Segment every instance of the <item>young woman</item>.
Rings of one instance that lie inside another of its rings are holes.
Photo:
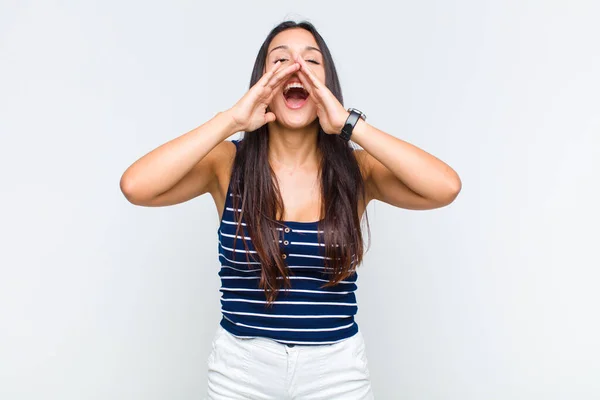
[[[249,90],[236,104],[195,129],[156,148],[130,166],[121,178],[121,190],[131,203],[144,206],[166,206],[183,202],[210,192],[221,218],[218,233],[221,286],[222,318],[213,341],[213,349],[208,361],[208,396],[214,399],[373,399],[363,337],[354,319],[357,309],[355,294],[357,271],[364,254],[361,221],[369,201],[376,199],[406,209],[434,209],[451,203],[460,191],[461,182],[455,171],[434,156],[367,123],[363,113],[345,108],[336,70],[327,45],[311,23],[286,21],[274,28],[266,38],[256,58]],[[243,140],[226,141],[233,133],[244,131]],[[349,139],[360,145],[364,150],[352,150]]]

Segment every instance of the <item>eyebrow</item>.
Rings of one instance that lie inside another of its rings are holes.
[[[269,53],[269,54],[275,50],[280,49],[289,49],[289,46],[285,45],[281,45],[272,49]],[[313,50],[317,51],[322,54],[320,50],[318,48],[308,45],[305,48],[305,50]]]

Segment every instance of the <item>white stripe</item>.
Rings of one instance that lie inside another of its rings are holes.
[[[290,279],[312,280],[325,282],[329,282],[329,280],[322,279],[309,277],[289,276]],[[256,276],[249,277],[233,276],[224,276],[220,278],[223,279],[260,279],[260,277]],[[339,283],[353,284],[356,282],[345,281],[340,281]],[[277,279],[283,279],[283,277],[277,277]]]
[[[301,319],[308,318],[349,318],[354,315],[280,315],[262,314],[258,313],[238,312],[227,311],[222,309],[220,310],[224,313],[239,315],[256,316],[262,317],[279,318],[297,318]]]
[[[320,246],[324,247],[327,246],[323,243],[313,242],[300,242],[292,241],[288,244],[294,245],[315,246]],[[236,238],[241,239],[252,240],[251,237],[234,235],[230,234],[227,234],[220,230],[219,229],[219,233],[223,236],[231,238]],[[279,244],[284,242],[282,240],[278,240]],[[339,245],[335,243],[334,247],[339,247]],[[280,227],[279,230],[283,230]]]
[[[223,253],[219,253],[219,256],[232,263],[239,264],[259,264],[260,266],[260,262],[248,261],[236,261],[228,259]],[[223,267],[223,264],[222,265]]]
[[[219,233],[223,236],[231,238],[236,238],[241,239],[252,240],[251,237],[241,236],[229,234],[224,233],[222,230],[219,230]],[[291,244],[301,245],[318,246],[325,246],[325,244],[321,244],[308,242],[288,242]],[[283,243],[283,240],[278,240],[279,243]],[[340,245],[336,245],[337,248]]]
[[[222,222],[227,224],[234,225],[238,225],[238,223],[233,221],[225,220],[223,218]],[[247,226],[246,223],[242,222],[241,225],[243,226]]]
[[[306,242],[295,242],[293,241],[288,243],[294,245],[298,245],[315,246],[325,246],[325,244],[324,243]],[[335,247],[339,247],[339,245],[335,245]]]
[[[332,269],[332,267],[314,266],[288,266],[288,268],[298,268],[315,269]]]
[[[228,258],[222,253],[219,253],[219,257],[222,257],[229,262],[236,264],[251,264],[260,265],[260,262],[256,262],[250,261],[251,262],[242,261],[235,261]],[[293,269],[324,269],[329,270],[327,269],[332,269],[332,267],[312,266],[288,266],[288,268]],[[233,268],[223,264],[220,265],[223,267]],[[357,271],[354,268],[353,270],[349,270],[348,272],[353,272]],[[257,271],[261,269],[256,269],[254,270],[247,270],[250,271]]]
[[[308,230],[296,229],[292,229],[293,232],[306,233],[324,233],[324,231],[322,230]]]
[[[357,306],[357,303],[350,303],[328,302],[318,302],[296,301],[274,301],[273,304],[286,304],[309,305],[320,305],[318,306],[324,305],[347,306]],[[243,302],[261,304],[266,304],[267,301],[256,300],[240,299],[226,299],[221,297],[221,301],[239,302]]]
[[[301,257],[308,258],[327,259],[331,259],[333,258],[329,257],[313,255],[299,254],[291,253],[287,255],[289,256],[287,257]],[[220,240],[218,242],[221,247],[227,250],[242,253],[244,253],[249,254],[247,253],[255,254],[258,252],[254,250],[247,250],[235,249],[224,246]]]
[[[312,266],[288,266],[288,268],[293,269],[314,269],[327,270],[332,269],[332,267]],[[222,253],[219,253],[219,257],[222,257],[229,262],[236,264],[249,264],[260,265],[260,262],[256,262],[250,261],[251,262],[241,261],[235,261],[228,258]],[[220,265],[223,267],[246,272],[247,271],[258,271],[261,269],[246,270],[242,270],[238,269],[222,264]],[[356,272],[356,268],[348,271],[349,272]]]
[[[237,276],[224,276],[220,278],[223,279],[260,279],[260,277],[256,276],[245,277]],[[258,271],[257,269],[256,271]]]
[[[246,253],[250,253],[254,254],[258,252],[257,251],[251,250],[247,250],[235,249],[224,246],[220,240],[218,242],[221,247],[227,250],[237,252]]]
[[[247,240],[251,240],[251,238],[250,237],[227,234],[223,233],[220,229],[219,233],[223,236],[233,238],[237,238],[242,239],[242,238]]]
[[[319,230],[308,230],[296,229],[292,229],[293,232],[308,233],[322,233],[325,231]],[[226,210],[229,211],[234,212],[232,211],[237,210],[239,212],[243,211],[241,210],[243,209],[235,209],[231,207],[226,207]],[[236,225],[238,223],[223,220],[223,222]],[[281,223],[285,224],[285,221],[278,221]],[[279,230],[283,230],[283,228],[275,228]],[[242,223],[243,226],[246,226],[246,223]],[[230,194],[230,197],[232,197],[232,194]],[[305,222],[299,222],[302,223],[307,223]],[[238,197],[242,197],[240,196],[238,195]]]
[[[223,268],[227,268],[232,269],[236,271],[245,272],[254,272],[262,270],[260,268],[258,269],[240,269],[224,265],[222,265]],[[253,277],[252,277],[250,278],[255,278]]]
[[[311,293],[334,294],[347,294],[355,292],[353,291],[339,291],[335,292],[323,291],[312,290],[298,289],[280,289],[280,291],[285,292]],[[225,291],[232,291],[253,292],[262,292],[265,290],[261,289],[238,288],[221,287],[220,290]]]
[[[292,253],[288,254],[288,257],[301,257],[310,258],[327,259],[332,259],[331,257],[319,256],[315,255],[311,255],[297,254]]]
[[[288,244],[295,245],[316,246],[323,246],[324,248],[325,244],[324,243],[310,242],[298,242],[292,241]],[[219,233],[223,236],[231,238],[236,238],[241,239],[252,240],[251,237],[234,235],[225,233],[221,230],[219,230]],[[283,243],[283,240],[278,240],[279,243]],[[336,243],[335,247],[340,247]]]
[[[288,266],[288,268],[307,269],[324,269],[329,270],[333,268],[331,267],[313,266]],[[347,272],[354,272],[357,270],[355,269],[352,269]]]
[[[307,230],[291,229],[292,232],[307,233],[323,233],[324,231]],[[222,222],[226,224],[233,225],[237,225],[237,222],[223,219]],[[278,227],[276,227],[277,230],[282,231],[284,230],[284,228]],[[243,226],[247,226],[247,224],[243,222],[240,224]]]
[[[250,325],[239,323],[229,320],[229,321],[238,326],[248,327],[260,330],[277,331],[301,332],[317,332],[332,331],[344,329],[353,326],[354,322],[350,324],[344,326],[331,328],[314,328],[316,329],[310,328],[276,328],[262,327]]]

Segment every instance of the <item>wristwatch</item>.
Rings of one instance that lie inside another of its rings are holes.
[[[366,121],[366,115],[358,109],[352,108],[347,109],[350,113],[340,133],[340,137],[346,141],[350,139],[353,129],[358,121],[359,117]]]

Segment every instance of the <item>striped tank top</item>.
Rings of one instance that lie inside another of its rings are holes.
[[[355,293],[358,274],[355,268],[354,274],[332,287],[320,288],[329,280],[324,271],[324,244],[318,245],[318,222],[279,221],[283,226],[276,228],[284,233],[280,244],[283,260],[290,270],[291,289],[282,286],[273,305],[266,309],[267,300],[263,289],[259,287],[261,264],[257,261],[247,262],[246,253],[257,254],[243,222],[234,245],[237,225],[233,211],[233,199],[230,182],[218,231],[218,250],[221,267],[219,274],[221,281],[221,308],[222,316],[220,324],[225,330],[238,337],[264,337],[286,344],[312,345],[331,344],[355,335],[359,331],[354,316],[358,310]],[[248,249],[244,245],[241,235],[245,236]],[[233,140],[237,149],[239,140]],[[252,260],[251,254],[247,260]]]

